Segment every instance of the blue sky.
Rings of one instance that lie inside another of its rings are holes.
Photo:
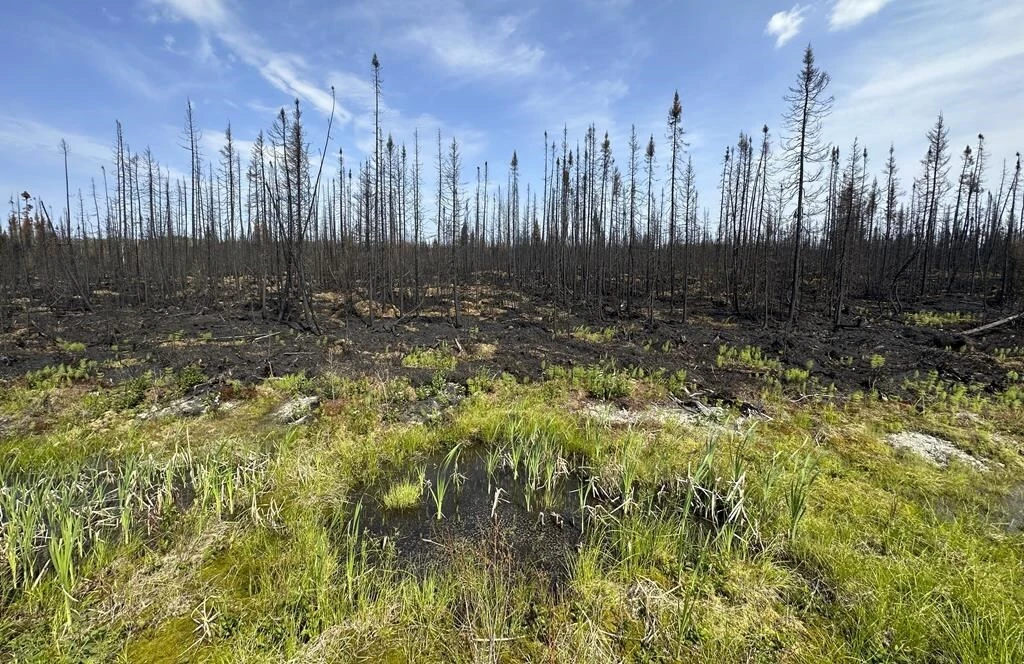
[[[799,69],[802,48],[811,41],[820,65],[832,74],[836,109],[825,125],[827,137],[845,147],[857,136],[870,149],[876,173],[892,140],[906,179],[917,172],[927,130],[940,110],[945,112],[955,152],[982,130],[1000,161],[1024,147],[1024,38],[1024,2],[1017,0],[827,0],[799,3],[753,0],[671,2],[667,0],[492,1],[428,0],[357,0],[352,2],[205,0],[137,0],[88,2],[53,0],[7,7],[8,29],[0,45],[5,66],[0,73],[0,193],[4,198],[26,189],[62,208],[63,174],[57,143],[65,137],[70,145],[72,189],[88,190],[90,176],[102,187],[100,163],[111,163],[115,119],[121,120],[133,151],[150,146],[163,165],[183,171],[188,163],[181,136],[186,98],[193,99],[206,157],[214,159],[228,121],[243,145],[271,123],[276,109],[298,96],[304,101],[310,138],[321,146],[333,84],[337,93],[336,128],[330,150],[361,157],[372,145],[371,55],[376,50],[382,63],[385,130],[408,142],[418,126],[428,161],[436,148],[436,130],[457,137],[464,148],[466,182],[485,158],[502,181],[513,149],[518,150],[524,173],[539,182],[544,129],[556,135],[566,123],[574,143],[590,122],[610,133],[618,162],[623,165],[630,124],[663,143],[666,115],[674,89],[680,91],[686,128],[704,202],[714,200],[721,153],[741,130],[756,134],[766,122],[777,142],[784,95]]]

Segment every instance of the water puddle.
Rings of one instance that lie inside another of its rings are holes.
[[[455,453],[431,458],[405,478],[411,485],[422,487],[417,503],[404,509],[386,507],[384,497],[391,485],[369,488],[356,499],[362,502],[361,521],[364,534],[393,545],[400,561],[418,570],[443,565],[456,551],[483,547],[504,549],[518,568],[543,571],[554,582],[568,574],[567,563],[581,541],[581,477],[559,456],[536,453],[527,458],[508,451],[457,448]]]

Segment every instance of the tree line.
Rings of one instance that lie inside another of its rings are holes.
[[[184,134],[190,172],[174,175],[148,150],[132,151],[118,122],[112,168],[72,197],[68,176],[69,145],[62,141],[66,197],[56,211],[27,192],[12,198],[7,227],[0,232],[0,300],[29,296],[89,309],[98,291],[109,291],[123,304],[155,306],[237,296],[264,316],[318,330],[312,294],[325,290],[356,294],[370,325],[387,311],[410,316],[426,302],[444,302],[455,325],[461,325],[461,299],[466,288],[537,293],[569,308],[607,315],[671,316],[686,322],[694,299],[713,300],[750,319],[796,325],[808,309],[827,313],[836,327],[848,320],[850,298],[876,299],[898,313],[907,301],[930,295],[973,294],[1005,307],[1018,303],[1024,290],[1018,266],[1024,254],[1017,227],[1020,162],[993,167],[983,134],[961,151],[955,164],[942,114],[927,132],[928,149],[913,173],[901,174],[893,147],[878,158],[855,139],[847,147],[827,143],[822,132],[832,106],[830,79],[807,46],[797,78],[784,96],[788,106],[777,138],[767,125],[724,149],[715,194],[698,192],[693,158],[688,154],[678,91],[667,108],[664,136],[639,136],[634,125],[624,146],[616,146],[592,124],[581,137],[544,134],[542,182],[522,182],[517,151],[506,165],[465,167],[457,138],[414,134],[411,145],[397,143],[380,124],[380,63],[375,54],[371,64],[375,95],[373,152],[355,160],[342,149],[329,155],[332,112],[322,149],[309,145],[300,101],[280,110],[268,130],[257,134],[247,155],[237,147],[230,125],[217,155],[203,155],[193,105],[186,104]],[[324,177],[326,159],[336,160],[336,175]]]

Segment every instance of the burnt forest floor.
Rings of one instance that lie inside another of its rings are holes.
[[[63,310],[26,298],[8,304],[0,337],[0,660],[21,662],[676,661],[729,662],[1010,662],[1024,659],[1024,330],[1008,324],[968,338],[962,332],[1006,315],[964,298],[918,302],[897,317],[873,302],[852,302],[841,329],[809,311],[793,330],[740,317],[703,297],[683,324],[669,307],[603,316],[544,299],[466,288],[461,327],[452,326],[446,303],[433,299],[403,317],[390,305],[374,309],[342,293],[316,293],[313,300],[320,331],[276,322],[231,299],[156,310],[118,305],[116,294],[95,292],[93,312]]]

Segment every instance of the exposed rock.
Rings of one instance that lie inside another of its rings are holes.
[[[308,421],[311,417],[314,410],[319,406],[320,400],[318,396],[304,396],[297,397],[283,404],[273,412],[273,418],[277,421],[284,424],[300,424]]]
[[[887,436],[887,442],[896,449],[908,450],[939,466],[944,467],[948,466],[951,460],[955,460],[979,470],[985,469],[985,463],[971,456],[950,442],[931,435],[915,432],[901,432]]]
[[[423,399],[414,401],[406,405],[401,411],[399,419],[403,421],[420,423],[437,420],[443,414],[445,410],[457,406],[466,396],[465,388],[458,384],[447,382],[439,392]]]
[[[216,400],[205,396],[179,398],[164,407],[156,406],[138,415],[138,419],[144,420],[167,417],[198,417],[209,412],[217,407]]]
[[[721,422],[725,417],[725,410],[719,407],[711,407],[701,404],[700,408],[690,409],[677,406],[656,405],[634,410],[618,407],[610,402],[586,402],[582,409],[584,414],[603,423],[614,425],[653,424],[657,425],[674,424],[693,424],[701,422]]]

